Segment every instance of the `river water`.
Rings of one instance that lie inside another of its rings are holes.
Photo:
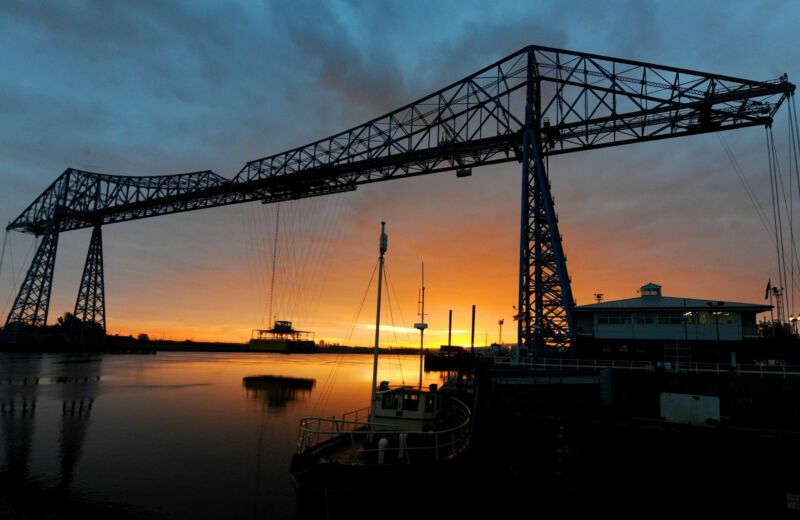
[[[336,416],[368,405],[372,372],[371,355],[289,355],[258,353],[159,353],[155,355],[38,355],[0,354],[0,518],[294,518],[296,505],[288,470],[296,444],[299,420],[308,415]],[[416,384],[419,372],[417,356],[381,356],[379,379]],[[297,384],[276,382],[248,383],[243,378],[261,375],[303,378]],[[441,383],[440,373],[425,373],[425,384]]]

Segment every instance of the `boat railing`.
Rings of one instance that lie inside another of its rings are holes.
[[[328,458],[331,462],[375,464],[407,463],[414,462],[436,462],[448,459],[463,451],[469,444],[471,437],[471,413],[468,407],[456,398],[450,400],[449,415],[453,418],[451,427],[441,430],[419,431],[407,431],[391,425],[333,418],[310,417],[301,420],[300,435],[297,452],[302,453],[313,449],[323,443],[338,439],[346,449],[329,451]]]

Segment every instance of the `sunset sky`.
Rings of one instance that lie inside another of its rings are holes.
[[[295,147],[355,125],[431,92],[531,43],[763,80],[789,73],[789,81],[800,82],[800,5],[796,2],[382,2],[17,2],[0,2],[0,222],[10,222],[67,167],[126,175],[168,174],[209,169],[232,178],[246,161]],[[429,347],[447,342],[447,309],[454,309],[454,343],[469,343],[470,305],[477,304],[476,344],[498,340],[498,319],[505,319],[504,340],[514,339],[513,309],[517,296],[520,165],[513,163],[476,170],[463,180],[450,173],[364,186],[356,192],[283,204],[272,314],[327,341],[366,345],[372,341],[375,312],[374,282],[359,315],[359,306],[376,262],[380,221],[386,220],[390,243],[387,258],[393,312],[385,307],[383,345],[414,345],[420,262],[425,261]],[[661,283],[665,295],[762,303],[767,278],[777,279],[774,247],[715,133],[568,155],[550,159],[550,177],[577,303],[591,303],[596,291],[609,299],[630,298],[646,282]],[[246,341],[254,328],[267,325],[275,205],[250,204],[104,226],[108,332],[180,339]],[[73,308],[91,231],[61,234],[49,321]],[[764,129],[752,128],[723,134],[771,218],[771,210]],[[11,232],[0,279],[0,307],[3,323],[24,272],[33,237]],[[782,161],[789,160],[787,113],[784,107],[773,126]]]

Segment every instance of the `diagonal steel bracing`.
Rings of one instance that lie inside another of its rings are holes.
[[[775,80],[758,81],[631,60],[539,46],[528,46],[438,91],[363,124],[306,145],[246,163],[235,177],[229,180],[209,170],[177,175],[129,177],[68,169],[6,228],[52,237],[51,229],[56,218],[62,231],[252,201],[272,202],[351,191],[367,183],[515,161],[523,162],[520,264],[520,342],[564,348],[572,344],[571,310],[572,296],[544,160],[548,156],[633,143],[771,124],[775,113],[796,87],[783,76]],[[40,313],[26,303],[50,296],[27,279],[14,306],[14,318],[42,324]]]
[[[44,327],[47,321],[60,227],[60,221],[56,218],[50,222],[44,233],[12,307],[7,317],[5,330],[17,335],[22,329]]]
[[[80,335],[82,340],[86,328],[93,324],[106,332],[105,301],[102,240],[101,226],[98,225],[94,227],[73,315],[80,321],[75,324],[81,328]]]

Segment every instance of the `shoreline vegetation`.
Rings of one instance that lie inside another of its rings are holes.
[[[177,352],[219,352],[242,353],[264,353],[266,352],[250,348],[247,343],[194,341],[190,340],[168,340],[152,339],[143,334],[139,337],[110,335],[101,340],[97,337],[93,341],[82,344],[72,343],[59,335],[52,335],[38,338],[38,341],[25,341],[0,343],[0,351],[13,352],[76,352],[136,353]],[[373,354],[373,347],[361,346],[327,345],[317,345],[311,354]],[[419,355],[419,347],[381,347],[380,352],[389,354],[410,355]],[[424,350],[439,350],[434,347],[429,347]]]

